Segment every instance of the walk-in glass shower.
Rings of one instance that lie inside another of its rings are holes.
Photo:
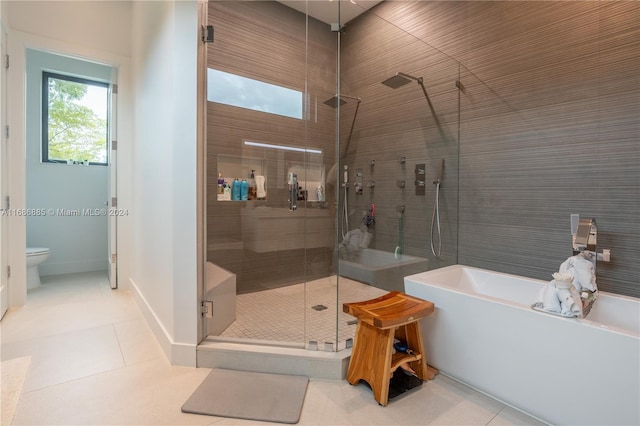
[[[206,256],[208,265],[222,275],[220,282],[205,281],[204,295],[222,283],[234,292],[235,311],[229,322],[206,332],[227,339],[335,352],[349,347],[355,328],[353,319],[342,313],[342,303],[369,299],[393,290],[402,290],[402,276],[456,263],[457,243],[459,109],[461,88],[459,64],[421,40],[420,28],[411,24],[411,13],[404,2],[382,2],[351,19],[344,7],[359,8],[351,2],[212,1],[208,5],[208,20],[214,31],[214,41],[207,46],[207,153]],[[319,2],[332,11],[329,18],[313,11]]]

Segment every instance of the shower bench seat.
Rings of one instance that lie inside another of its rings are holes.
[[[430,380],[437,374],[437,370],[427,365],[420,328],[419,320],[434,312],[434,302],[423,300],[395,290],[377,298],[361,302],[343,303],[343,311],[358,319],[356,333],[347,375],[347,381],[354,386],[363,380],[369,384],[378,403],[383,406],[387,405],[389,397],[389,385],[394,372],[403,365],[408,365],[422,381]],[[393,353],[394,342],[396,338],[406,343],[410,351]]]

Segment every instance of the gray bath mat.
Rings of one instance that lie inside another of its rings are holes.
[[[233,418],[293,424],[298,422],[300,415],[309,379],[303,376],[283,375],[220,369],[213,369],[207,377],[182,407],[183,412]]]

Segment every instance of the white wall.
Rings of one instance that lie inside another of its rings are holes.
[[[80,272],[107,270],[107,216],[89,215],[72,216],[61,214],[59,210],[72,211],[97,210],[105,208],[104,204],[108,199],[108,168],[104,166],[83,166],[41,162],[41,143],[42,71],[45,70],[89,78],[108,83],[112,75],[112,67],[39,51],[28,49],[26,60],[26,208],[47,212],[47,215],[35,215],[26,217],[27,247],[46,247],[50,249],[50,256],[39,268],[41,276]]]
[[[172,364],[195,366],[199,315],[197,311],[196,164],[196,73],[198,33],[196,0],[188,1],[124,2],[10,2],[10,51],[12,58],[10,85],[16,89],[10,96],[10,120],[16,127],[15,135],[16,143],[11,154],[18,165],[12,173],[12,191],[16,194],[17,208],[24,205],[24,89],[25,51],[27,47],[62,53],[118,67],[119,100],[118,139],[118,205],[131,213],[118,221],[118,279],[120,288],[129,288]],[[18,237],[12,240],[12,265],[18,265],[16,284],[20,298],[26,295],[24,256],[25,228],[24,220],[19,218],[13,223]]]
[[[195,365],[198,313],[197,315],[196,188],[196,89],[197,2],[134,2],[133,9],[132,57],[133,61],[133,84],[135,88],[135,115],[132,188],[135,194],[133,205],[135,212],[133,237],[135,249],[131,283],[144,300],[157,325],[156,334],[174,364]]]
[[[11,27],[28,33],[43,35],[48,38],[70,42],[79,47],[87,48],[92,51],[102,52],[116,56],[125,57],[130,56],[131,19],[131,2],[106,0],[100,1],[34,1],[24,0],[3,2],[9,3]]]

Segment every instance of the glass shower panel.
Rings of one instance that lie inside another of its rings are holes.
[[[393,290],[404,291],[403,276],[457,263],[457,244],[459,117],[459,63],[411,33],[422,18],[420,2],[412,3],[416,16],[400,13],[406,2],[382,2],[346,25],[346,33],[341,39],[340,93],[353,97],[342,108],[340,119],[341,171],[347,171],[348,187],[339,198],[340,245],[338,251],[339,303],[369,299]],[[351,334],[354,327],[353,318],[342,318],[338,323],[338,338]],[[394,21],[393,16],[404,16],[403,22]]]
[[[209,24],[215,26],[215,42],[208,46],[208,56],[207,157],[208,180],[207,197],[207,261],[234,274],[236,283],[235,320],[219,333],[224,338],[251,339],[273,344],[325,350],[325,342],[334,340],[336,311],[335,276],[331,270],[335,242],[333,209],[328,207],[327,172],[333,162],[335,118],[331,109],[317,106],[335,92],[335,72],[336,44],[329,25],[306,16],[306,12],[293,9],[275,1],[255,2],[217,1],[208,4]]]
[[[209,23],[215,27],[215,42],[208,46],[208,67],[229,79],[213,85],[214,94],[207,107],[207,221],[208,261],[232,273],[236,279],[236,319],[221,333],[223,337],[264,340],[270,343],[330,351],[346,349],[355,332],[355,320],[342,312],[343,303],[371,299],[392,290],[403,290],[403,276],[457,263],[458,219],[458,168],[461,78],[459,63],[427,43],[427,33],[413,34],[429,10],[422,2],[412,2],[411,14],[401,13],[406,2],[382,2],[349,21],[342,16],[348,2],[325,2],[336,18],[321,21],[312,17],[309,9],[316,2],[253,2],[217,1],[209,3]],[[283,108],[289,102],[302,102],[294,108]],[[239,195],[234,195],[234,183],[241,186]],[[243,179],[249,188],[243,200]]]

